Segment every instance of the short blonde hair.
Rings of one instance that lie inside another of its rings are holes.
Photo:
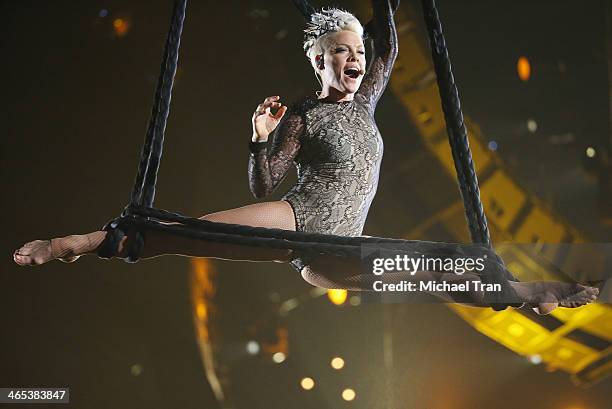
[[[353,32],[363,38],[364,31],[363,27],[359,21],[354,15],[347,11],[335,8],[323,9],[319,12],[313,13],[310,22],[305,30],[304,49],[306,55],[316,72],[315,56],[324,53],[333,42],[331,34],[345,30]]]

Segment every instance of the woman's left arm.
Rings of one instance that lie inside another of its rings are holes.
[[[370,37],[373,41],[373,51],[372,62],[368,71],[365,75],[362,83],[359,89],[358,94],[363,94],[373,111],[389,80],[398,51],[397,33],[393,17],[394,12],[399,4],[399,0],[372,0],[373,14],[373,18],[366,28]]]

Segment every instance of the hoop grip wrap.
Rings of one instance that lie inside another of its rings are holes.
[[[131,221],[140,217],[132,213],[130,207],[125,208],[120,217],[113,219],[103,226],[101,230],[107,231],[107,235],[98,249],[97,254],[100,258],[108,259],[118,256],[119,252],[119,245],[123,238],[127,236],[126,242],[127,256],[123,258],[125,262],[134,263],[138,262],[144,248],[145,240],[145,234],[140,230],[133,227]]]

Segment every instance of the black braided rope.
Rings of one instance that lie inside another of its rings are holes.
[[[156,219],[161,221],[178,223],[197,228],[203,231],[250,236],[254,239],[252,245],[258,245],[259,238],[271,238],[294,242],[328,245],[341,245],[360,246],[364,244],[423,244],[429,243],[435,245],[441,242],[374,237],[359,236],[355,237],[303,232],[279,229],[273,229],[235,224],[222,223],[188,217],[167,211],[153,208],[134,208],[129,210],[130,215],[143,218]],[[485,246],[477,243],[463,245],[476,249],[479,254],[484,253],[492,257],[496,254]]]
[[[176,0],[174,6],[171,22],[165,45],[164,54],[159,76],[150,120],[147,131],[137,175],[132,192],[130,203],[134,206],[152,206],[155,194],[155,188],[163,147],[164,136],[167,120],[169,114],[172,88],[178,62],[178,55],[186,8],[187,0]]]
[[[112,221],[113,232],[119,232],[119,240],[124,236],[128,236],[128,254],[130,250],[130,238],[136,230],[141,232],[155,230],[182,237],[229,244],[292,250],[296,251],[296,257],[308,257],[326,254],[342,257],[361,258],[364,245],[390,250],[397,254],[408,254],[412,257],[419,257],[423,255],[430,257],[459,257],[464,256],[483,257],[487,258],[487,268],[482,272],[483,280],[486,275],[503,274],[504,267],[501,258],[487,247],[477,243],[464,244],[414,240],[393,239],[376,237],[348,237],[265,228],[214,222],[183,216],[179,214],[152,208],[128,208],[122,216]],[[505,305],[517,298],[504,298],[502,303],[497,297],[484,300],[495,307]],[[503,293],[503,297],[512,297],[516,295]]]
[[[491,246],[490,237],[486,218],[480,198],[479,187],[470,149],[459,96],[452,72],[450,60],[440,21],[434,0],[422,0],[423,7],[430,40],[432,56],[437,77],[442,106],[444,112],[449,141],[451,147],[460,190],[463,198],[466,211],[466,216],[472,241]]]
[[[458,91],[452,71],[450,59],[437,9],[434,0],[422,0],[423,11],[429,36],[430,44],[446,126],[455,166],[459,188],[463,199],[466,217],[472,241],[492,248],[487,220],[480,197],[479,186],[470,148]],[[504,274],[490,274],[485,276],[484,282],[501,284],[503,289],[502,297],[506,299],[516,299],[514,291],[507,281],[518,281],[508,270],[504,269]]]

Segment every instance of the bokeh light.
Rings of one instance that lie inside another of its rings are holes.
[[[331,302],[336,305],[342,305],[346,300],[348,296],[348,292],[347,290],[339,289],[331,289],[327,291],[327,293],[328,297]]]
[[[260,350],[260,346],[258,342],[254,341],[249,341],[246,346],[247,353],[251,355],[255,355],[258,354]]]
[[[277,352],[273,354],[272,359],[275,363],[279,364],[285,361],[286,357],[286,355],[282,352]]]
[[[342,391],[342,398],[347,401],[351,401],[355,399],[356,395],[355,391],[354,390],[350,388],[347,388]]]
[[[586,155],[587,157],[592,158],[596,155],[596,150],[592,147],[587,147],[586,151]]]
[[[538,127],[538,126],[537,122],[533,119],[532,120],[531,118],[527,120],[527,130],[528,128],[529,132],[534,133],[537,131]]]
[[[143,370],[142,365],[138,364],[133,364],[130,368],[130,372],[132,376],[138,376],[142,374]]]
[[[345,361],[340,357],[334,357],[331,361],[331,365],[334,369],[338,370],[343,368],[345,364]]]
[[[518,58],[517,65],[517,72],[520,79],[525,82],[529,80],[531,73],[531,67],[529,61],[526,57],[522,56]]]
[[[118,18],[113,21],[113,28],[116,35],[120,37],[126,35],[129,29],[129,23],[126,19]]]
[[[354,295],[349,298],[349,302],[351,306],[359,306],[361,303],[361,297],[358,295]]]
[[[533,364],[537,365],[541,363],[542,362],[542,358],[541,356],[537,354],[534,354],[529,356],[529,361]]]
[[[310,390],[314,388],[315,383],[313,379],[308,377],[306,377],[302,379],[300,383],[301,387],[305,390]]]

